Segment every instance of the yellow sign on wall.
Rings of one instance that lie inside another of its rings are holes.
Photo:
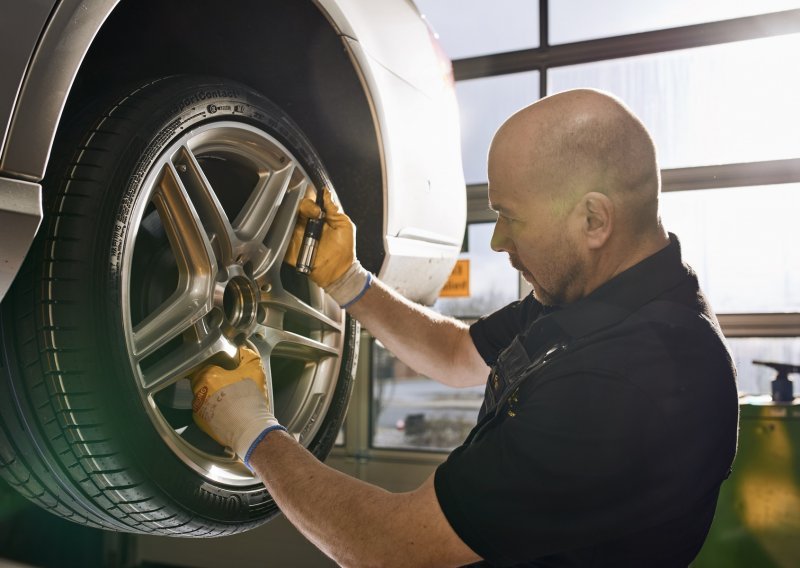
[[[440,297],[456,298],[459,297],[470,297],[470,272],[469,259],[458,259],[451,274],[440,293]]]

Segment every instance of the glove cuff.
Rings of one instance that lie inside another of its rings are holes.
[[[242,459],[245,465],[252,471],[254,471],[250,464],[250,459],[254,450],[263,439],[271,432],[276,430],[288,431],[284,426],[276,423],[265,428],[256,438],[251,444]]]
[[[258,442],[260,442],[267,433],[276,426],[280,426],[277,420],[272,415],[266,414],[253,420],[240,432],[235,441],[233,449],[238,457],[242,459],[248,467],[247,460]]]
[[[342,308],[347,308],[361,298],[370,286],[372,281],[372,274],[362,267],[359,261],[355,260],[348,270],[341,276],[327,287],[325,290]]]

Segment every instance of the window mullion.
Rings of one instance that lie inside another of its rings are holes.
[[[800,159],[789,159],[718,165],[668,169],[662,170],[662,191],[666,192],[702,189],[713,189],[733,187],[761,186],[788,183],[800,182]]]

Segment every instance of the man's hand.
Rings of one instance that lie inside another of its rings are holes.
[[[205,432],[222,445],[229,447],[247,464],[253,447],[272,429],[283,429],[275,418],[269,396],[270,391],[259,355],[254,351],[246,347],[239,347],[239,364],[234,370],[228,370],[216,365],[207,365],[194,374],[191,380],[192,389],[194,394],[193,407],[193,417],[196,424]]]
[[[337,202],[334,202],[331,193],[327,188],[323,188],[323,200],[326,216],[321,239],[318,247],[314,266],[309,275],[311,279],[321,287],[326,288],[344,274],[356,260],[355,247],[356,227]],[[306,198],[299,204],[299,217],[284,261],[295,267],[307,220],[319,218],[320,209],[314,200]]]
[[[323,188],[323,203],[326,216],[313,267],[309,275],[312,280],[321,287],[342,306],[346,306],[358,299],[369,286],[371,281],[371,276],[360,264],[356,258],[355,243],[356,228],[352,221],[343,211],[339,203],[334,200],[330,190]],[[314,200],[306,198],[300,203],[297,223],[284,260],[292,266],[296,266],[298,254],[302,243],[307,219],[320,217],[320,209]]]

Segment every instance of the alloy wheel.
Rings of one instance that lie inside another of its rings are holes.
[[[123,320],[131,369],[146,410],[162,438],[185,463],[210,480],[235,485],[254,484],[256,478],[236,457],[203,434],[192,422],[189,375],[205,363],[229,364],[239,345],[248,344],[260,353],[267,375],[273,380],[276,417],[305,446],[313,439],[330,404],[343,350],[344,312],[321,289],[282,262],[296,223],[298,205],[305,195],[314,195],[313,183],[297,158],[272,135],[247,123],[230,121],[210,122],[176,137],[157,158],[140,184],[131,218],[135,224],[125,233],[124,242],[115,245],[111,264],[118,264],[121,281]]]

